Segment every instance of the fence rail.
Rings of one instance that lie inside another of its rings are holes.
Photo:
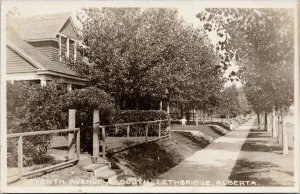
[[[80,129],[78,128],[72,128],[70,129],[60,129],[56,130],[44,131],[35,131],[37,132],[33,131],[31,132],[17,133],[7,134],[8,139],[9,138],[23,136],[23,137],[26,136],[44,135],[45,135],[57,133],[72,132],[77,131]]]
[[[17,140],[17,166],[18,170],[17,175],[11,176],[13,177],[8,178],[8,183],[10,183],[18,180],[24,176],[32,175],[32,174],[44,172],[64,165],[78,162],[80,153],[80,128],[75,128],[75,110],[73,110],[75,109],[69,110],[69,125],[67,129],[62,129],[43,131],[34,131],[30,132],[18,133],[7,134],[7,139],[19,138]],[[66,133],[68,134],[67,143],[68,144],[67,149],[68,153],[67,161],[56,164],[38,169],[35,169],[24,172],[23,170],[24,166],[23,164],[24,160],[23,145],[27,142],[23,140],[26,137],[43,135],[60,134],[64,134],[62,133]]]
[[[130,133],[133,129],[134,124],[135,125],[145,125],[144,128],[145,131],[144,136],[140,136],[138,137],[143,137],[145,138],[143,142],[143,143],[160,139],[161,138],[169,137],[170,135],[170,120],[168,119],[162,120],[148,121],[136,122],[124,123],[108,125],[100,125],[99,122],[99,112],[98,110],[94,110],[93,122],[94,123],[93,130],[93,158],[96,163],[101,154],[104,159],[105,158],[108,150],[109,151],[110,151],[118,149],[121,149],[125,146],[122,146],[114,148],[107,149],[107,138],[112,137],[108,131],[111,128],[119,129],[120,130],[124,130],[124,136],[117,137],[113,136],[119,140],[115,141],[119,141],[120,138],[124,138],[135,137],[130,135]],[[158,134],[156,138],[149,140],[149,127],[152,125],[156,125],[154,124],[158,124],[157,133]],[[163,122],[167,123],[166,131],[169,133],[167,135],[163,134],[162,133],[162,124]],[[140,128],[135,130],[141,131],[143,127]],[[126,148],[133,146],[133,145],[129,146],[126,146]],[[125,127],[121,129],[117,127]],[[102,150],[100,154],[100,146]],[[136,143],[138,144],[133,144],[136,145],[141,143]]]

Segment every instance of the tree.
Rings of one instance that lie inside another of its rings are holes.
[[[163,100],[169,103],[176,105],[182,104],[187,107],[191,107],[200,106],[202,102],[214,93],[220,92],[223,81],[222,78],[222,73],[216,66],[218,60],[207,37],[202,31],[187,24],[178,17],[177,11],[173,9],[157,8],[146,9],[142,10],[138,8],[104,8],[102,9],[90,8],[84,10],[90,18],[82,22],[83,25],[82,36],[84,47],[80,51],[89,59],[89,64],[85,64],[79,63],[72,66],[88,78],[89,84],[100,88],[113,96],[122,109],[132,109],[136,108],[151,109],[157,107],[159,101]]]
[[[272,116],[274,117],[274,111],[281,112],[285,108],[290,106],[293,102],[293,16],[293,11],[290,9],[206,9],[205,12],[198,14],[198,18],[203,22],[207,31],[215,30],[219,36],[224,38],[218,43],[217,47],[223,57],[223,61],[224,67],[228,66],[233,61],[237,62],[240,66],[240,71],[237,75],[243,80],[245,92],[248,100],[258,115],[264,110],[268,116],[268,112],[273,112]],[[273,123],[273,134],[276,138],[275,126]],[[287,147],[287,144],[282,146]]]
[[[234,117],[238,115],[240,113],[240,109],[239,98],[238,99],[239,94],[238,90],[235,84],[233,85],[225,88],[222,93],[222,102],[224,111],[223,115],[224,113],[227,117],[228,120],[230,117]]]

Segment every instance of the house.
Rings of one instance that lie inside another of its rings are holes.
[[[39,83],[42,85],[46,85],[48,81],[56,79],[63,79],[69,90],[82,87],[87,80],[81,77],[77,73],[70,69],[66,63],[67,59],[78,60],[79,55],[76,49],[80,40],[76,32],[70,13],[60,13],[58,14],[42,15],[30,17],[22,17],[9,19],[7,22],[6,39],[6,74],[7,80],[13,81],[24,80],[31,80]]]

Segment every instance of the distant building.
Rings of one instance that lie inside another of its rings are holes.
[[[82,78],[75,72],[68,67],[66,63],[66,59],[74,60],[78,60],[79,55],[76,50],[77,47],[80,40],[77,34],[70,13],[60,13],[58,14],[42,15],[30,17],[22,17],[9,19],[7,22],[6,41],[6,74],[7,80],[15,81],[22,80],[32,80],[44,85],[49,81],[56,79],[63,79],[69,90],[76,88],[81,87],[85,84],[86,79]]]

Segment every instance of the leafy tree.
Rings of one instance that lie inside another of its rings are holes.
[[[235,84],[233,85],[225,88],[222,93],[222,102],[223,106],[222,106],[225,112],[224,112],[228,120],[230,117],[234,117],[236,116],[240,113],[240,109],[239,98],[238,100],[239,93],[237,88]]]
[[[144,108],[148,109],[157,107],[159,101],[164,100],[176,105],[182,104],[187,107],[202,106],[204,100],[218,92],[220,92],[223,81],[221,77],[222,73],[216,66],[218,62],[212,46],[208,40],[207,36],[200,30],[183,22],[177,15],[177,11],[173,9],[155,8],[142,10],[138,8],[104,8],[102,9],[90,8],[83,9],[90,18],[82,21],[83,26],[82,35],[83,42],[85,46],[81,52],[89,59],[89,64],[75,64],[74,68],[89,78],[89,84],[100,88],[113,96],[118,104],[123,108]]]
[[[204,24],[206,31],[215,31],[219,36],[223,38],[216,46],[222,56],[224,67],[228,66],[233,61],[237,62],[240,66],[240,71],[238,75],[242,80],[245,86],[245,92],[252,107],[258,114],[264,111],[267,113],[275,110],[279,111],[289,106],[293,103],[293,45],[293,10],[289,9],[207,9],[197,16]],[[273,124],[273,132],[275,128]]]

